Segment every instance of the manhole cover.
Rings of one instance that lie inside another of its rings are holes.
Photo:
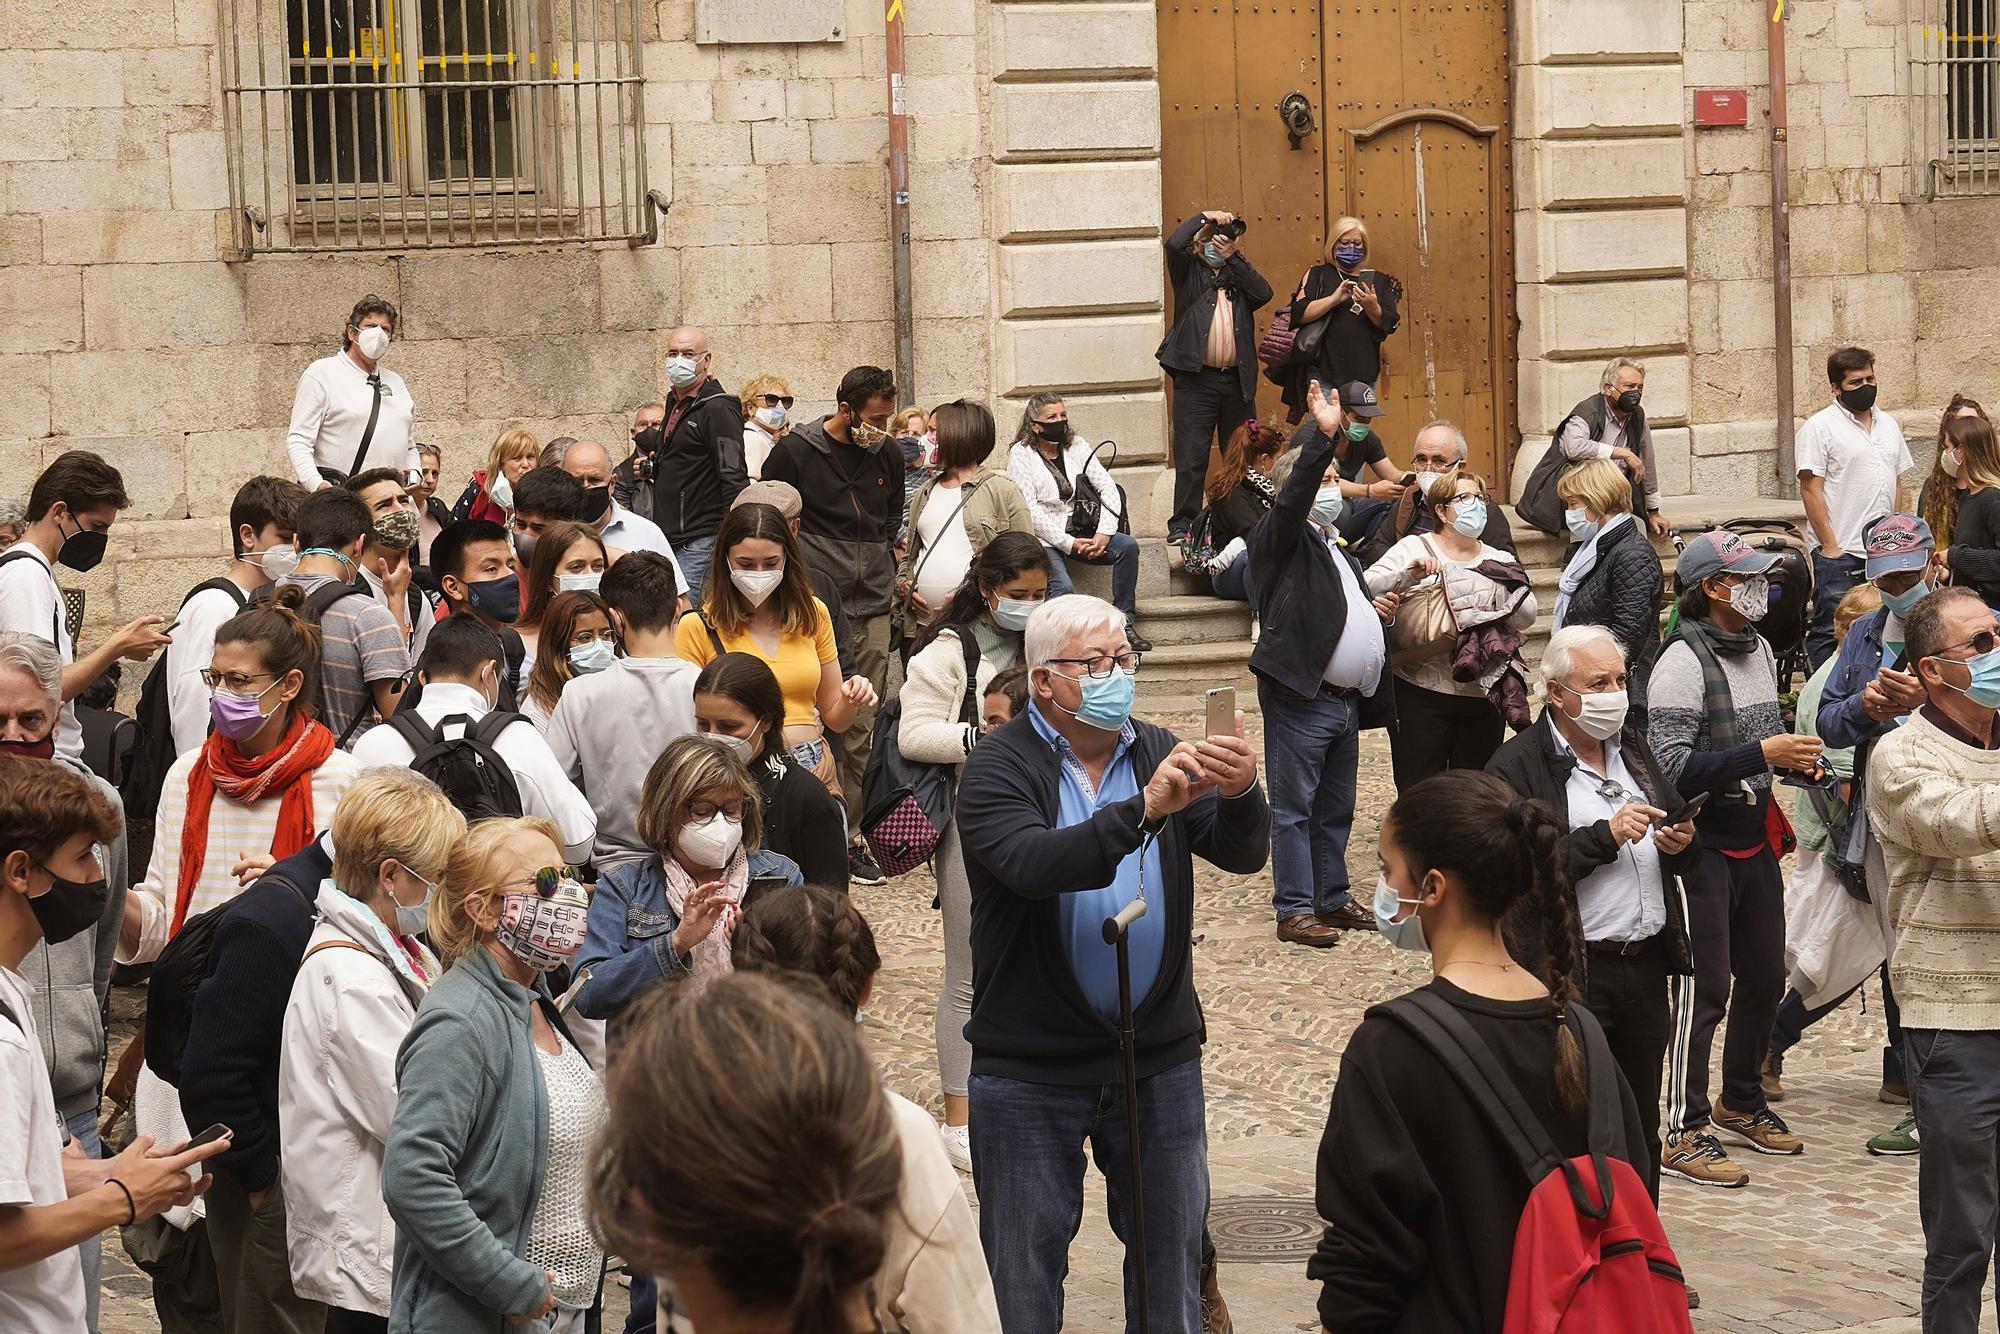
[[[1311,1258],[1324,1229],[1311,1200],[1260,1196],[1217,1198],[1210,1203],[1209,1227],[1218,1259],[1231,1263],[1298,1262]]]

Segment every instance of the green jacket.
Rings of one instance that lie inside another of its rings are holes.
[[[1013,531],[1033,536],[1035,531],[1028,505],[1017,484],[989,461],[961,486],[961,494],[964,504],[962,519],[975,555],[1002,532]],[[911,499],[908,517],[910,537],[898,565],[898,600],[907,603],[922,553],[917,535],[918,518],[937,490],[939,478],[933,477],[922,485]],[[955,507],[961,499],[948,493],[939,503]]]

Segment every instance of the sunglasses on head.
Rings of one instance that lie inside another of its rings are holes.
[[[577,868],[571,864],[558,867],[545,867],[535,872],[533,876],[501,883],[498,888],[504,889],[519,885],[533,885],[537,896],[544,899],[553,897],[565,884],[574,885],[580,892],[582,887]]]

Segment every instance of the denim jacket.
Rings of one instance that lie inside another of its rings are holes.
[[[1825,850],[1850,889],[1860,883],[1863,852],[1869,834],[1865,791],[1867,758],[1874,742],[1899,726],[1900,720],[1878,721],[1868,716],[1863,707],[1862,692],[1884,666],[1892,665],[1883,639],[1888,613],[1884,607],[1855,620],[1841,642],[1833,671],[1826,681],[1817,716],[1818,734],[1826,747],[1853,749],[1849,824],[1839,839]]]
[[[689,975],[691,959],[675,951],[670,939],[681,917],[668,901],[662,864],[656,855],[643,862],[628,863],[603,874],[592,897],[585,943],[572,963],[577,974],[589,969],[590,977],[576,996],[573,1008],[588,1019],[610,1020],[626,1009],[652,985],[663,980],[682,980]],[[749,878],[783,877],[789,886],[803,883],[799,868],[787,857],[765,850],[752,850],[747,857]]]

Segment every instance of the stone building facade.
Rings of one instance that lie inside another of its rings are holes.
[[[421,437],[445,446],[450,491],[505,420],[622,442],[625,410],[657,394],[665,331],[683,321],[707,326],[725,384],[766,369],[788,375],[804,410],[823,410],[844,368],[893,360],[884,19],[876,0],[846,0],[838,40],[769,45],[696,41],[697,0],[642,3],[643,137],[650,183],[672,202],[655,244],[229,257],[232,232],[220,27],[238,6],[206,0],[11,0],[0,22],[0,494],[21,495],[44,460],[73,445],[98,449],[124,468],[136,500],[103,568],[84,578],[92,623],[166,606],[226,549],[222,517],[236,481],[256,470],[286,471],[282,439],[298,370],[330,347],[356,295],[381,291],[405,313],[391,360],[417,395]],[[1513,103],[1507,114],[1518,360],[1508,367],[1523,462],[1614,352],[1642,355],[1667,493],[1776,494],[1764,30],[1758,6],[1741,0],[1491,0],[1504,5]],[[916,402],[971,396],[993,402],[1005,436],[1028,393],[1059,388],[1084,432],[1121,441],[1120,474],[1141,501],[1139,531],[1158,532],[1166,495],[1166,401],[1153,356],[1164,322],[1161,0],[906,0]],[[1831,344],[1860,340],[1880,355],[1884,403],[1925,433],[1951,391],[1997,395],[1982,315],[2000,279],[1989,245],[2000,197],[1929,200],[1916,157],[1911,57],[1930,0],[1790,0],[1796,402],[1802,416],[1825,400],[1820,363]],[[1749,90],[1747,127],[1692,129],[1694,90],[1708,86]]]

